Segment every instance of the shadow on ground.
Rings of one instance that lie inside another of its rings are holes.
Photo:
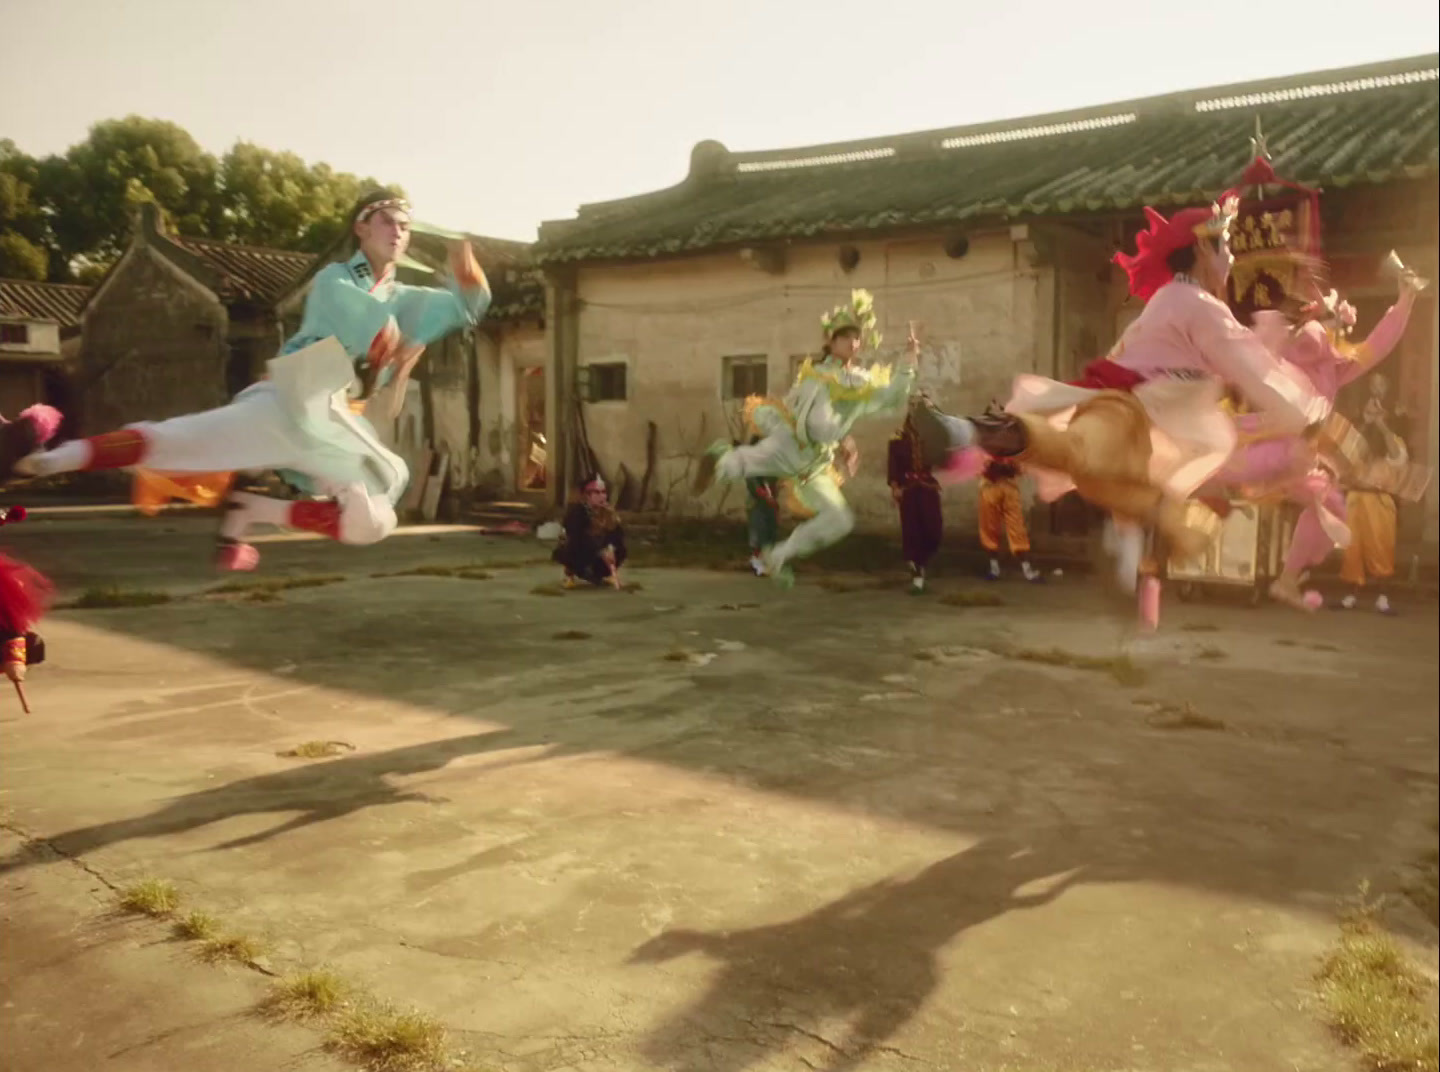
[[[1004,589],[1011,606],[990,610],[952,609],[873,586],[839,594],[810,588],[786,595],[743,577],[638,571],[642,592],[535,595],[550,573],[531,569],[476,582],[418,578],[368,579],[292,594],[276,607],[186,602],[147,610],[69,616],[65,619],[220,658],[240,667],[395,701],[501,727],[263,774],[177,797],[147,815],[56,833],[48,843],[68,856],[256,814],[285,815],[271,827],[216,847],[251,845],[362,810],[429,798],[392,787],[389,778],[437,770],[463,757],[513,751],[503,762],[527,764],[592,753],[620,754],[763,790],[979,839],[909,877],[895,875],[786,922],[733,931],[668,930],[633,951],[632,963],[655,966],[693,954],[719,965],[704,993],[641,1044],[650,1061],[683,1068],[699,1036],[734,1043],[709,1054],[716,1072],[741,1072],[801,1036],[820,1041],[830,1072],[861,1068],[917,1012],[937,985],[937,952],[980,923],[1043,904],[1082,883],[1151,881],[1316,909],[1396,864],[1396,829],[1431,807],[1435,783],[1436,624],[1432,613],[1400,623],[1237,610],[1180,609],[1171,624],[1210,624],[1159,661],[1143,688],[1127,689],[1101,674],[1018,663],[989,652],[1001,638],[1104,650],[1120,632],[1083,591]],[[385,556],[334,555],[326,572],[381,573],[414,552],[395,547]],[[155,737],[178,717],[159,701],[152,710],[126,710],[125,732]],[[455,562],[489,557],[472,536],[425,550]],[[1189,706],[1212,716],[1204,730],[1156,721],[1154,711]],[[445,870],[448,879],[495,864],[488,850]],[[819,1025],[832,1016],[848,1020],[849,1037],[836,1042]],[[1225,644],[1225,658],[1193,658],[1200,641]],[[560,642],[556,630],[578,626],[588,636]],[[193,553],[192,539],[167,542],[169,553]],[[19,855],[0,864],[7,872],[30,861]],[[83,657],[66,653],[58,661],[83,668]]]

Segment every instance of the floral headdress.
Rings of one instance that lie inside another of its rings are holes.
[[[1302,317],[1328,325],[1339,335],[1348,335],[1356,323],[1356,311],[1350,303],[1340,298],[1337,291],[1333,289],[1327,293],[1318,295],[1315,300],[1305,305],[1301,311]]]
[[[866,345],[871,348],[878,348],[882,338],[878,331],[873,297],[866,289],[853,290],[848,304],[842,303],[820,318],[827,343],[839,330],[854,329],[860,331]]]

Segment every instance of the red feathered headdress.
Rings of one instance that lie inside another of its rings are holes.
[[[1192,244],[1199,238],[1225,236],[1238,206],[1234,198],[1227,198],[1223,204],[1181,210],[1168,219],[1147,205],[1143,210],[1149,227],[1137,235],[1135,254],[1116,253],[1114,260],[1126,272],[1132,294],[1145,302],[1175,275],[1165,262],[1171,254]]]
[[[49,580],[29,566],[0,554],[0,631],[21,635],[31,631],[47,611],[53,592],[53,587]]]

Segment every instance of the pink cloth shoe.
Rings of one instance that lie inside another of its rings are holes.
[[[1139,623],[1142,632],[1153,633],[1158,630],[1161,602],[1161,583],[1158,577],[1146,576],[1140,580],[1138,594]]]
[[[947,485],[967,482],[978,477],[985,467],[987,458],[986,453],[977,447],[968,447],[951,453],[943,466],[935,474],[938,481]]]
[[[252,545],[236,542],[223,544],[218,548],[216,559],[217,568],[222,571],[252,571],[256,569],[260,558],[258,550]]]

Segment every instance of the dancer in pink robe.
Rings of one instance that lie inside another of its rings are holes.
[[[1319,604],[1306,598],[1300,588],[1304,573],[1324,560],[1333,549],[1350,544],[1344,494],[1337,484],[1334,458],[1327,465],[1317,436],[1298,436],[1262,439],[1255,435],[1256,423],[1248,413],[1235,419],[1242,441],[1207,490],[1239,495],[1252,501],[1281,496],[1302,506],[1280,576],[1271,584],[1270,595],[1275,600],[1309,612]],[[1391,353],[1403,336],[1417,297],[1427,283],[1410,270],[1399,270],[1400,296],[1361,344],[1353,345],[1344,338],[1355,321],[1355,310],[1333,291],[1299,310],[1293,322],[1283,312],[1267,311],[1255,314],[1255,331],[1282,359],[1281,369],[1297,392],[1324,400],[1326,417],[1332,412],[1340,389],[1371,371]]]

